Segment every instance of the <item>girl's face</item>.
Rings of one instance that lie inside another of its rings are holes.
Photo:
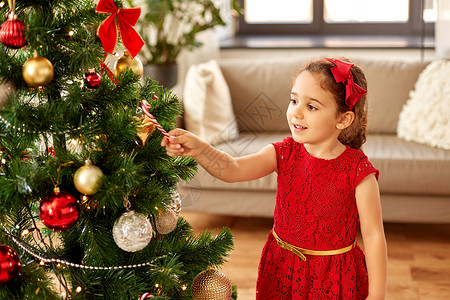
[[[308,71],[303,71],[296,78],[291,91],[291,98],[287,113],[287,118],[293,138],[296,142],[317,146],[324,145],[329,145],[337,140],[340,132],[338,122],[337,104],[332,93],[323,89],[320,85],[319,79],[314,75]]]

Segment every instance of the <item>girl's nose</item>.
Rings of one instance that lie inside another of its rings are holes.
[[[295,117],[301,119],[304,117],[303,111],[300,105],[297,105],[294,109],[294,111],[293,112]]]

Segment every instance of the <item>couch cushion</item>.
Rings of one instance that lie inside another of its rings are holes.
[[[429,64],[426,68],[420,75],[415,86],[415,90],[410,93],[410,98],[404,106],[399,116],[397,135],[405,140],[418,142],[445,149],[450,150],[450,61],[442,60],[438,60]]]
[[[289,103],[290,93],[293,77],[300,64],[300,60],[250,60],[229,59],[218,61],[225,79],[230,89],[233,105],[240,132],[261,132],[268,131],[272,132],[283,131],[289,131],[285,114]]]
[[[426,145],[405,141],[393,135],[368,135],[367,141],[364,145],[364,151],[374,166],[380,170],[379,183],[381,193],[412,195],[445,195],[450,196],[450,186],[449,182],[450,174],[450,151],[432,147]]]
[[[219,61],[222,72],[229,87],[235,113],[239,126],[240,131],[250,131],[257,132],[268,131],[272,132],[289,131],[285,115],[289,102],[289,95],[295,73],[304,61],[297,58],[262,60],[224,59]],[[419,75],[428,63],[415,61],[398,61],[365,59],[348,57],[362,68],[366,75],[368,82],[368,88],[370,131],[374,133],[396,133],[399,114],[408,98],[409,92],[413,89]]]
[[[370,133],[387,133],[392,134],[396,133],[399,115],[409,96],[409,92],[413,89],[419,75],[429,62],[423,62],[413,61],[411,62],[405,61],[373,60],[365,59],[354,59],[353,61],[364,70],[368,84],[369,129]]]
[[[187,73],[184,86],[183,101],[185,111],[184,118],[184,124],[188,130],[203,138],[210,143],[214,144],[235,139],[239,133],[236,120],[231,103],[231,98],[228,86],[216,61],[211,60],[207,62],[191,66]]]

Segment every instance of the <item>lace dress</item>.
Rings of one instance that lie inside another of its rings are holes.
[[[289,137],[278,143],[273,144],[276,150],[278,165],[278,182],[274,220],[274,230],[283,241],[302,248],[313,250],[332,250],[347,247],[355,241],[359,226],[359,220],[355,197],[355,187],[368,175],[374,173],[378,179],[378,172],[367,159],[363,152],[348,147],[339,157],[329,160],[312,157],[303,146]],[[364,299],[368,293],[368,281],[364,255],[358,245],[348,252],[330,256],[306,255],[306,262],[289,250],[280,248],[271,232],[262,252],[257,283],[257,299]]]

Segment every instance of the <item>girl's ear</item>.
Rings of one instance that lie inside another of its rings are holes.
[[[339,116],[338,121],[336,125],[336,128],[342,130],[350,126],[353,122],[355,118],[355,116],[354,112],[350,111],[347,111]]]

